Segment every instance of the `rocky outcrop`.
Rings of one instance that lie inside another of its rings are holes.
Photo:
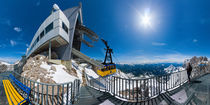
[[[186,68],[187,63],[190,63],[192,66],[193,70],[192,71],[192,75],[193,77],[196,76],[203,74],[206,74],[204,73],[209,72],[210,68],[210,62],[209,62],[207,57],[203,56],[197,57],[195,56],[190,59],[185,60],[183,66],[184,67]]]
[[[202,64],[207,63],[208,63],[208,58],[206,56],[202,56],[198,57],[195,56],[190,59],[186,59],[184,62],[183,66],[186,67],[186,64],[189,63],[193,66],[195,67],[198,66],[198,65],[204,63]]]
[[[57,56],[56,52],[52,51],[51,55],[51,59],[58,59],[58,54]],[[40,55],[47,56],[49,55],[49,52],[47,51],[40,53]]]
[[[14,65],[12,64],[7,63],[2,61],[0,61],[0,73],[8,71],[13,71],[14,69]]]
[[[3,72],[7,71],[7,65],[3,64],[1,64],[0,67],[0,73]]]
[[[42,55],[37,55],[34,57],[30,57],[27,61],[25,65],[23,67],[23,71],[22,69],[23,73],[22,71],[21,76],[26,77],[29,79],[36,81],[38,81],[44,83],[54,83],[56,82],[52,80],[51,77],[46,76],[47,74],[51,74],[45,69],[40,67],[40,66],[43,62],[47,62],[48,58],[46,56]],[[54,70],[53,68],[52,70]]]
[[[36,55],[36,56],[28,58],[26,63],[23,67],[22,71],[21,76],[28,78],[28,79],[44,83],[54,84],[55,83],[61,83],[68,82],[74,79],[69,79],[70,78],[77,78],[77,73],[74,69],[70,70],[69,70],[63,65],[54,64],[50,62],[48,62],[48,57],[43,55]],[[64,80],[63,82],[58,80],[58,76],[59,76],[62,75],[68,79],[69,80]]]

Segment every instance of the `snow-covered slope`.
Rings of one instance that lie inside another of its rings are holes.
[[[92,66],[91,66],[86,63],[83,63],[79,64],[75,62],[77,61],[73,60],[72,61],[72,67],[77,71],[77,75],[82,81],[82,70],[85,70],[86,74],[90,76],[92,78],[98,78],[99,77],[96,72],[92,69]]]
[[[72,82],[76,79],[79,79],[75,76],[71,75],[65,71],[66,69],[66,67],[62,65],[50,64],[52,65],[50,65],[45,62],[43,62],[40,66],[40,67],[45,69],[50,73],[45,76],[50,77],[52,77],[52,81],[53,80],[57,83],[59,83]],[[54,70],[52,69],[54,66]]]
[[[168,73],[172,73],[185,70],[183,67],[176,67],[171,64],[169,67],[165,68],[164,67],[164,71]]]
[[[0,65],[4,65],[2,64],[7,65],[12,65],[6,62],[0,61]]]

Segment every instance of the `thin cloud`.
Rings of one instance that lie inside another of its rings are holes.
[[[36,6],[39,6],[40,5],[40,1],[37,1],[36,4]]]
[[[6,44],[0,44],[0,48],[5,48],[6,46]]]
[[[26,47],[29,47],[29,44],[26,44]]]
[[[198,40],[197,39],[193,39],[193,41],[195,44]]]
[[[165,46],[166,44],[166,43],[154,42],[152,42],[152,45],[155,46]]]
[[[24,52],[17,52],[15,53],[24,55],[26,53]]]
[[[14,27],[13,29],[17,32],[21,32],[23,30],[19,27]]]
[[[16,57],[0,57],[0,61],[4,61],[10,63],[14,63],[20,59]]]
[[[18,43],[16,41],[12,40],[10,40],[11,47],[12,46],[14,46]]]
[[[7,26],[11,26],[11,21],[8,19],[4,18],[0,18],[0,24],[7,25]]]
[[[162,63],[183,63],[185,59],[187,59],[191,58],[191,56],[179,54],[166,54],[164,55],[145,56],[131,56],[124,58],[119,58],[120,63],[123,64],[147,64]]]

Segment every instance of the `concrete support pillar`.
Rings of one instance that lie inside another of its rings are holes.
[[[51,40],[49,40],[49,59],[51,59]]]

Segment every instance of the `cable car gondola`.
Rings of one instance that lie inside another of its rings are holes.
[[[101,63],[105,66],[101,69],[97,70],[97,74],[103,77],[109,75],[114,74],[116,71],[116,64],[113,63],[112,59],[112,55],[113,51],[108,45],[107,41],[106,41],[102,39],[101,39],[104,44],[105,44],[106,48],[105,51],[106,49],[106,53],[105,58],[103,63]]]

